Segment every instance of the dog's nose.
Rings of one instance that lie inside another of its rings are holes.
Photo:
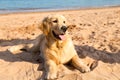
[[[66,26],[62,26],[61,29],[63,32],[66,32],[67,28]]]

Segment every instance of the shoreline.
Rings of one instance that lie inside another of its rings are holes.
[[[43,13],[52,12],[56,12],[69,11],[76,11],[80,10],[78,11],[83,10],[95,10],[99,9],[97,10],[104,9],[109,9],[120,8],[120,4],[119,6],[110,6],[96,7],[88,7],[82,8],[78,7],[74,8],[68,8],[54,9],[30,9],[16,10],[10,10],[12,11],[8,10],[0,10],[0,15],[11,14],[19,14],[32,13]]]

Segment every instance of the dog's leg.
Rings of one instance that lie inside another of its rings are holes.
[[[75,55],[72,59],[72,65],[82,72],[83,73],[91,71],[90,70],[90,68],[82,62],[78,55]]]
[[[40,50],[40,46],[43,36],[41,34],[39,37],[34,40],[30,43],[23,44],[15,45],[9,48],[8,51],[9,51],[14,54],[17,54],[22,52],[23,51],[31,52],[34,53],[38,52]]]
[[[29,52],[35,53],[40,51],[40,47],[42,42],[44,39],[44,35],[42,34],[40,35],[30,43],[33,45],[27,44],[26,45],[23,49],[24,51],[24,49]]]
[[[40,44],[34,44],[31,48],[27,48],[27,51],[30,52],[35,53],[40,51]]]
[[[43,42],[44,36],[45,35],[40,34],[42,35],[39,35],[35,40],[34,39],[32,43],[34,44],[32,47],[27,49],[27,51],[34,53],[38,52],[39,50],[40,52],[40,47],[42,40]]]
[[[57,78],[57,64],[52,60],[48,60],[50,61],[46,61],[45,64],[45,79],[53,79]]]
[[[8,51],[9,51],[14,54],[17,54],[22,52],[22,49],[28,50],[27,49],[33,46],[33,44],[18,44],[20,45],[15,45],[9,48]]]

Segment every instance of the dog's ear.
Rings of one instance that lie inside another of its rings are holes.
[[[50,27],[49,22],[49,18],[47,17],[43,19],[42,23],[41,23],[39,28],[42,30],[45,35],[48,35],[49,31],[49,25]]]

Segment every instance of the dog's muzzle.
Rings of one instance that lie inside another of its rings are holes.
[[[52,32],[54,37],[60,40],[65,40],[66,39],[65,32],[66,32],[68,28],[66,26],[62,26],[60,29],[60,31],[61,32],[57,33],[53,30]]]

